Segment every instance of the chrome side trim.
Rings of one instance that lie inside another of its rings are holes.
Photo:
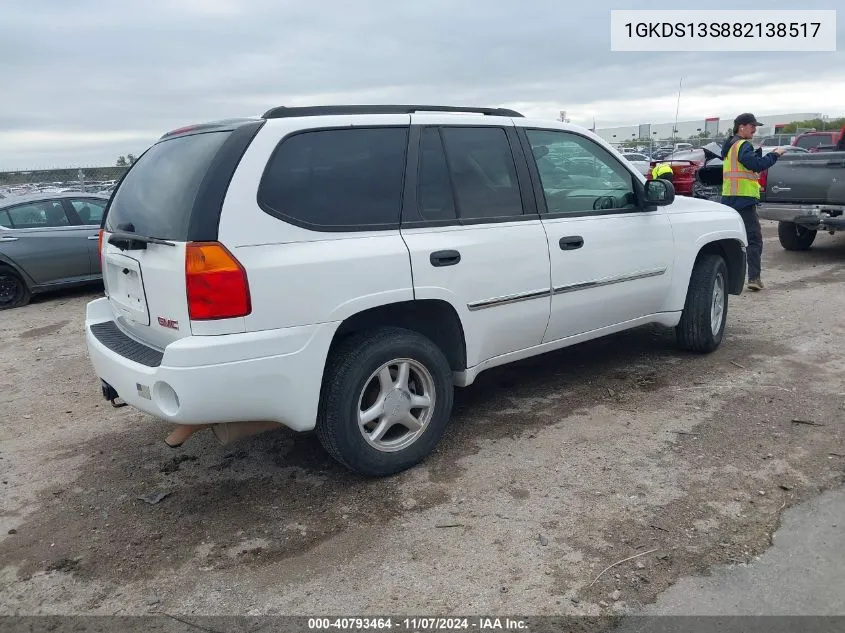
[[[467,306],[470,311],[475,311],[540,298],[551,296],[551,289],[543,289],[488,299],[468,304]]]
[[[567,285],[554,288],[553,293],[555,295],[616,284],[658,276],[665,274],[666,268],[652,270],[605,279]]]

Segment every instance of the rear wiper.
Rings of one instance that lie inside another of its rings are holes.
[[[113,245],[122,250],[142,250],[146,249],[149,243],[171,246],[177,246],[174,242],[154,237],[139,235],[131,232],[121,231],[117,230],[109,235],[108,243]]]

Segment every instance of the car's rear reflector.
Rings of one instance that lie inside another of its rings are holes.
[[[246,272],[238,261],[223,245],[216,242],[191,242],[186,245],[185,265],[187,298],[190,320],[206,320],[242,317],[251,313],[251,304],[248,281]]]

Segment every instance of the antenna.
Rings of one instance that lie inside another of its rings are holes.
[[[681,93],[682,87],[683,77],[680,78],[678,96],[677,100],[675,121],[673,127],[673,147],[676,142],[677,127],[678,123],[679,112]]]

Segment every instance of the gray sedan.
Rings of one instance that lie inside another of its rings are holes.
[[[32,294],[65,287],[97,282],[102,279],[98,248],[98,230],[109,197],[98,194],[69,192],[49,194],[45,193],[11,197],[0,199],[0,310],[22,306],[28,303]]]

